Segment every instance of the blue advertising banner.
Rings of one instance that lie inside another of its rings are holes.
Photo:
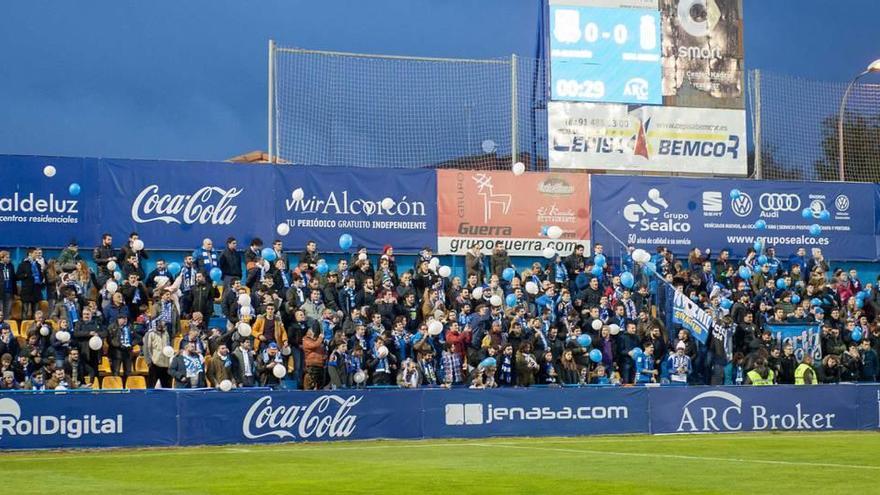
[[[97,234],[96,209],[97,200],[96,159],[0,155],[0,168],[3,172],[4,180],[0,181],[0,244],[6,246],[66,247],[70,240],[76,240],[80,243],[94,242]]]
[[[820,248],[826,258],[855,261],[878,259],[875,231],[875,205],[867,198],[874,198],[874,184],[758,181],[594,175],[591,179],[591,209],[594,223],[599,223],[626,242],[642,247],[665,245],[677,255],[686,255],[692,247],[710,248],[716,252],[722,248],[730,248],[735,256],[741,256],[758,240],[762,240],[765,246],[775,246],[779,258],[786,259],[800,247]],[[762,230],[756,227],[757,220],[763,220],[767,225]],[[810,233],[812,225],[818,225],[819,232]]]
[[[630,433],[643,433],[648,431],[648,406],[646,388],[611,389],[592,388],[588,389],[520,389],[425,391],[423,395],[423,424],[425,437],[469,437],[506,436],[575,435]]]
[[[271,392],[239,391],[223,394],[213,391],[193,392],[180,395],[179,411],[180,431],[180,443],[184,445],[205,444],[308,441],[380,438],[421,438],[420,409],[420,392],[408,390],[378,390],[362,391],[340,390],[332,393],[287,391]]]
[[[138,446],[165,446],[177,444],[176,393],[150,391],[146,392],[114,393],[96,393],[80,392],[65,394],[43,393],[8,393],[0,397],[0,450],[12,449],[67,448]]]
[[[671,324],[677,324],[688,331],[694,338],[705,344],[712,328],[712,317],[681,292],[676,290],[668,284],[664,284],[664,289],[667,293],[665,298],[667,305],[666,314],[668,319],[671,319]],[[667,324],[668,328],[672,328],[672,325]]]
[[[821,362],[822,356],[821,333],[821,328],[817,325],[795,324],[791,325],[766,325],[765,328],[770,330],[772,336],[781,348],[791,343],[795,355],[799,361],[806,355],[810,355],[816,363]]]
[[[256,236],[267,237],[275,234],[274,207],[269,192],[273,187],[273,176],[271,167],[264,165],[238,164],[217,162],[168,162],[141,160],[122,160],[106,159],[101,161],[99,175],[101,229],[126,237],[130,231],[137,231],[150,249],[194,249],[200,246],[204,238],[212,238],[215,249],[223,249],[225,239],[230,235],[247,240]]]
[[[651,407],[651,433],[694,433],[795,430],[812,431],[849,430],[859,429],[859,411],[856,386],[794,386],[779,385],[771,387],[676,387],[649,389],[649,394],[652,405],[656,400],[658,407]]]
[[[436,250],[437,242],[437,180],[435,171],[427,169],[373,169],[325,167],[279,166],[274,168],[276,173],[275,204],[278,215],[277,223],[287,223],[290,229],[289,239],[292,245],[302,246],[309,240],[315,240],[321,250],[338,251],[338,239],[343,234],[352,235],[354,246],[363,245],[372,252],[379,251],[388,243],[400,252],[417,252],[426,246]]]
[[[880,430],[880,386],[872,385],[861,385],[857,387],[858,395],[859,428],[865,430]]]

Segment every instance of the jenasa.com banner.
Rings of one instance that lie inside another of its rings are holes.
[[[723,248],[730,248],[735,255],[742,255],[760,239],[767,246],[775,246],[778,258],[786,259],[800,247],[820,248],[827,259],[852,260],[877,260],[874,185],[819,182],[786,182],[592,175],[591,206],[593,222],[602,225],[621,239],[638,247],[651,248],[658,245],[665,245],[678,255],[686,255],[692,247],[709,248],[716,252]],[[809,228],[815,224],[820,226],[820,235],[812,235]],[[766,229],[760,230],[754,226],[758,220],[766,221]],[[828,220],[822,220],[822,211],[828,211]],[[739,190],[739,195],[731,195],[732,190]]]

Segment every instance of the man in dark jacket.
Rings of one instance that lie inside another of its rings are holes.
[[[184,349],[173,358],[168,371],[174,380],[174,388],[202,388],[206,387],[203,359],[196,351],[194,342],[189,342]]]
[[[27,249],[27,257],[20,263],[16,272],[16,278],[21,284],[19,295],[22,302],[22,320],[32,319],[35,312],[43,298],[42,292],[46,282],[45,267],[42,257],[42,250],[39,248],[31,247]]]
[[[89,345],[89,340],[96,335],[103,339],[107,339],[107,332],[98,323],[93,317],[91,308],[84,308],[82,313],[82,319],[75,325],[73,333],[73,338],[77,343],[79,347],[81,355],[86,366],[86,371],[89,376],[89,382],[93,381],[98,374],[98,370],[102,355],[102,349],[92,350]]]
[[[778,383],[783,384],[794,384],[795,370],[799,364],[797,359],[793,352],[792,344],[786,343],[783,349],[783,354],[780,358],[779,363],[779,374],[777,378]]]
[[[112,271],[108,267],[108,263],[117,261],[117,254],[112,245],[112,237],[109,233],[105,233],[102,237],[101,245],[95,248],[93,252],[93,258],[96,263],[98,268],[97,279],[97,285],[102,287],[107,280],[112,277]]]
[[[0,308],[6,317],[10,317],[12,305],[17,291],[17,282],[15,272],[15,268],[11,262],[11,257],[8,251],[2,250],[0,253]]]
[[[191,291],[192,299],[191,313],[201,312],[207,321],[213,316],[214,303],[214,299],[220,295],[217,288],[207,281],[204,273],[200,271],[196,275],[196,282]]]
[[[242,255],[237,250],[237,240],[233,237],[229,237],[226,241],[226,247],[219,257],[219,266],[223,275],[223,284],[224,290],[229,288],[234,279],[241,279],[243,274],[242,269]]]

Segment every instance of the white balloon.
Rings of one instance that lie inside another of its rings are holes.
[[[553,247],[548,247],[543,249],[542,253],[543,257],[547,259],[551,259],[555,257],[556,255],[556,251]]]
[[[429,335],[435,336],[440,334],[443,330],[443,325],[441,322],[434,320],[429,323],[428,327],[428,331]]]
[[[547,234],[548,232],[548,237],[552,239],[558,239],[562,236],[563,232],[562,228],[558,226],[550,226],[548,229]]]
[[[290,230],[290,226],[286,223],[279,223],[276,228],[276,230],[277,234],[281,236],[285,236],[289,234]]]
[[[530,281],[525,283],[525,288],[526,292],[530,294],[534,295],[538,294],[539,290],[539,289],[538,285],[534,282]]]
[[[291,353],[292,352],[290,347],[289,345],[281,348],[281,354],[284,356],[289,356]]]
[[[253,308],[250,306],[242,306],[240,310],[242,316],[251,316],[253,312]]]
[[[154,281],[157,287],[161,287],[165,285],[169,282],[169,278],[166,276],[158,276],[154,278]]]
[[[116,270],[113,274],[115,280],[117,281],[121,281],[123,277],[121,272],[117,271]]]
[[[596,331],[602,330],[601,329],[603,325],[602,321],[598,319],[595,319],[591,324],[592,329]]]
[[[381,359],[386,357],[388,354],[388,350],[386,346],[382,345],[383,346],[379,346],[376,350],[376,354],[377,358]]]
[[[609,324],[609,331],[611,335],[615,335],[619,334],[621,330],[619,326],[615,324],[611,324],[610,326]]]
[[[243,322],[239,322],[237,327],[237,331],[241,337],[248,337],[252,334],[252,330],[251,326],[247,323]]]
[[[220,382],[219,387],[220,391],[226,392],[230,391],[233,387],[233,385],[231,381],[227,379],[225,379]]]
[[[435,268],[437,268],[438,267],[440,262],[439,258],[435,257],[432,257],[429,263],[430,267]]]
[[[304,192],[302,188],[298,188],[293,191],[292,190],[291,196],[294,201],[301,201],[304,197]]]
[[[520,162],[516,162],[512,167],[512,172],[513,170],[514,175],[518,176],[522,175],[525,171],[525,167],[524,163]]]
[[[175,353],[173,347],[169,345],[163,348],[162,353],[165,357],[169,358],[173,357]]]
[[[43,336],[49,336],[51,332],[48,326],[44,325],[40,327],[40,334]]]
[[[358,384],[359,384],[363,383],[366,379],[366,373],[362,370],[358,370],[354,375],[354,381]]]
[[[245,293],[239,295],[238,300],[239,305],[243,307],[248,306],[250,306],[251,302],[251,299],[249,294]]]
[[[445,266],[441,266],[438,270],[438,273],[440,276],[445,278],[450,276],[451,274],[451,269],[449,266],[443,265]]]
[[[368,257],[366,253],[360,253],[358,256],[358,260],[361,261],[367,260]]]
[[[103,347],[103,343],[102,339],[98,336],[97,335],[91,337],[88,343],[88,345],[90,349],[95,351],[99,350]]]
[[[632,256],[633,260],[640,263],[646,263],[650,261],[651,256],[646,250],[642,249],[637,249],[633,251]]]
[[[109,271],[113,271],[116,270],[117,266],[117,263],[114,261],[109,261],[107,264],[107,268]]]
[[[481,299],[483,295],[483,288],[481,287],[475,287],[472,292],[472,298],[475,299]]]
[[[57,171],[55,167],[51,165],[48,165],[44,167],[43,172],[46,177],[50,177],[50,178],[55,176]]]
[[[118,289],[118,285],[115,281],[111,280],[108,280],[106,284],[106,288],[109,294],[114,294]]]
[[[388,210],[392,209],[395,205],[396,204],[394,200],[389,197],[387,197],[382,200],[381,205],[383,209]]]
[[[70,333],[66,331],[62,330],[56,333],[56,338],[59,342],[64,343],[68,342],[70,339]]]
[[[137,239],[133,241],[132,242],[132,246],[131,246],[134,251],[138,252],[144,249],[144,243],[141,239]]]
[[[502,305],[502,300],[501,296],[497,295],[492,295],[490,298],[490,304],[497,307]]]
[[[275,377],[280,379],[285,377],[287,373],[287,371],[284,365],[279,363],[276,363],[272,370]]]

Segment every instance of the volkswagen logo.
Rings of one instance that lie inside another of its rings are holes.
[[[765,211],[790,212],[800,211],[801,203],[800,197],[796,194],[764,193],[759,198],[759,206]]]
[[[731,200],[731,209],[737,216],[741,217],[745,217],[751,214],[753,207],[753,202],[750,196],[746,193],[742,193],[739,197]]]
[[[843,212],[847,211],[850,206],[850,202],[849,198],[845,195],[839,195],[835,200],[835,205],[839,212]]]

